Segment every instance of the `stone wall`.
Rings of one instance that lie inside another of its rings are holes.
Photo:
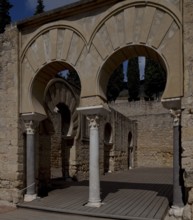
[[[173,137],[172,123],[172,119],[170,115],[168,110],[164,109],[161,103],[156,101],[152,102],[153,101],[148,102],[141,100],[142,101],[131,102],[119,100],[114,103],[111,103],[111,107],[115,109],[123,114],[130,119],[137,121],[137,137],[136,162],[136,166],[141,167],[141,166],[146,167],[172,167],[173,154],[172,135]]]
[[[135,161],[134,160],[136,150],[135,148],[137,144],[136,143],[136,138],[137,132],[135,126],[135,121],[132,121],[127,118],[122,114],[112,109],[111,110],[111,116],[110,118],[113,130],[113,132],[112,130],[113,136],[112,140],[113,146],[110,152],[110,162],[111,171],[119,171],[128,170],[129,166],[129,159],[128,146],[129,148],[128,137],[130,131],[133,137],[133,142],[132,147],[134,148],[132,154],[131,160]],[[133,163],[133,168],[134,166],[134,164]],[[135,163],[136,165],[136,160]]]
[[[16,27],[8,27],[4,34],[0,34],[0,168],[0,202],[5,201],[12,203],[17,203],[20,196],[19,190],[23,187],[23,154],[23,148],[19,146],[19,114],[19,97],[18,82],[19,78],[18,69],[18,32]]]
[[[182,100],[182,105],[183,109],[182,114],[182,150],[183,148],[182,157],[182,167],[185,171],[184,175],[185,185],[189,191],[188,201],[184,213],[184,219],[193,219],[193,162],[193,124],[193,96],[192,98],[193,90],[193,48],[193,18],[192,14],[193,10],[193,4],[191,0],[184,0],[184,10],[183,14],[184,26],[184,79],[184,96]]]

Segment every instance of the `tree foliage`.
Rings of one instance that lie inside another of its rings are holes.
[[[134,101],[139,100],[140,84],[140,77],[139,70],[138,57],[135,57],[131,59],[130,58],[127,72],[128,82],[128,90],[129,96],[128,100],[130,101]]]
[[[166,82],[166,73],[160,64],[150,59],[146,59],[145,74],[144,91],[147,99],[151,100],[155,98],[154,97],[158,98],[160,94],[164,90]]]
[[[123,68],[123,64],[121,64],[112,74],[110,78],[108,83],[106,97],[107,95],[107,100],[110,101],[115,101],[118,96],[119,96],[119,94],[122,90],[124,86],[123,79],[124,79]]]
[[[76,71],[74,70],[69,70],[69,72],[66,79],[67,81],[79,88],[81,88],[81,84],[80,79]]]
[[[0,33],[3,33],[5,31],[5,27],[6,25],[11,23],[11,18],[9,14],[9,10],[14,6],[7,0],[0,0]]]
[[[34,15],[40,14],[40,13],[44,12],[44,6],[45,8],[43,1],[44,0],[37,0],[37,4],[36,9]]]

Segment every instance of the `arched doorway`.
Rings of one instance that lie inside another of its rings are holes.
[[[52,67],[57,66],[56,62],[50,66],[53,75],[45,76],[45,72],[40,72],[34,82],[34,86],[32,90],[34,95],[34,103],[37,103],[37,99],[38,101],[39,110],[42,106],[47,115],[47,119],[40,123],[41,131],[39,134],[39,150],[37,154],[39,162],[37,170],[37,175],[39,182],[40,187],[42,182],[44,182],[52,188],[60,187],[64,180],[71,179],[76,172],[76,167],[70,163],[71,151],[75,152],[72,157],[76,157],[76,147],[75,140],[78,135],[80,123],[79,122],[79,116],[76,109],[79,104],[80,88],[70,82],[66,78],[58,77],[57,71],[53,71]],[[46,79],[42,80],[43,77],[47,77]],[[52,181],[57,179],[59,181]],[[46,70],[49,70],[48,66]],[[64,64],[61,68],[65,66]],[[43,94],[39,92],[43,92]]]
[[[106,123],[104,129],[104,174],[112,171],[111,168],[112,164],[111,166],[111,158],[110,153],[112,149],[112,128],[110,123]]]
[[[132,169],[133,167],[133,141],[132,134],[133,133],[129,132],[128,137],[128,169]]]

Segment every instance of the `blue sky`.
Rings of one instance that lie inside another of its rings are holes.
[[[28,17],[33,16],[37,4],[37,0],[9,0],[10,2],[13,6],[11,10],[10,11],[10,15],[12,19],[12,22],[16,22],[17,21],[22,20]],[[44,0],[45,10],[46,11],[62,6],[79,1],[77,0]]]

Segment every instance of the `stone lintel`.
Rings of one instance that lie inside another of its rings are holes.
[[[164,108],[169,109],[177,110],[181,109],[181,97],[179,97],[175,98],[163,99],[161,101]]]
[[[39,122],[47,118],[47,116],[39,113],[33,112],[28,112],[26,113],[21,113],[21,118],[22,116],[23,121],[35,121]]]
[[[110,110],[108,106],[100,105],[96,106],[92,106],[84,107],[78,107],[77,110],[78,111],[82,113],[84,115],[106,115],[109,111],[110,113]]]

